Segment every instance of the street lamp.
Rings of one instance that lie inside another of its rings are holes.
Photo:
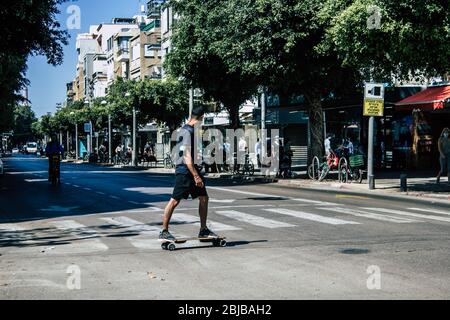
[[[75,156],[75,161],[78,161],[78,127],[76,119],[75,120],[75,143],[76,147]],[[72,111],[71,113],[70,111],[70,116],[74,117],[75,113]]]
[[[132,145],[133,143],[132,152],[132,165],[134,166],[138,165],[137,164],[136,158],[137,160],[136,153],[136,111],[134,103],[133,105],[133,120]],[[126,98],[129,98],[131,95],[128,91],[125,95]]]
[[[89,120],[90,130],[89,130],[88,147],[88,154],[90,155],[92,152],[92,139],[93,135],[92,122],[93,121]],[[91,108],[91,99],[87,100],[85,100],[85,104],[90,106],[89,107]]]
[[[108,117],[108,147],[109,157],[108,162],[111,163],[112,161],[112,138],[111,121],[111,115],[109,112]],[[104,100],[101,103],[101,105],[106,105],[108,101]]]

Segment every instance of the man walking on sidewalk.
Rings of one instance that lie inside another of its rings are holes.
[[[201,226],[198,238],[217,237],[215,233],[208,229],[206,225],[208,210],[208,195],[205,186],[205,181],[195,164],[194,157],[196,153],[194,139],[194,126],[202,123],[204,114],[203,108],[199,107],[193,109],[191,117],[186,125],[181,129],[178,144],[180,147],[180,159],[177,161],[175,185],[172,196],[164,211],[163,222],[163,229],[158,237],[164,240],[175,240],[175,238],[169,231],[169,225],[171,217],[175,209],[179,204],[182,198],[186,199],[191,195],[192,199],[199,198],[199,213]]]
[[[450,183],[450,129],[448,128],[444,128],[438,141],[438,148],[440,155],[439,159],[440,163],[440,171],[438,174],[436,183],[437,182],[439,185],[441,175],[443,175],[447,174],[448,178],[448,182]]]

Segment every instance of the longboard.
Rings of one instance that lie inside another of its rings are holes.
[[[227,243],[225,237],[219,236],[217,237],[210,237],[202,238],[196,237],[182,238],[178,238],[174,240],[158,239],[161,243],[161,247],[163,250],[167,250],[171,251],[175,250],[176,246],[176,244],[182,244],[191,241],[197,240],[201,242],[212,242],[213,246],[218,247],[218,246],[225,247]]]

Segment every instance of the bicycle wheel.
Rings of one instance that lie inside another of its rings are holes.
[[[248,166],[248,172],[250,176],[253,176],[255,171],[255,169],[253,163],[249,163]]]
[[[342,183],[347,183],[348,181],[348,168],[347,164],[342,164],[339,169],[339,181]]]
[[[320,165],[319,160],[317,156],[315,156],[312,161],[312,162],[308,168],[308,175],[311,180],[318,180],[319,176],[319,169]]]
[[[323,163],[320,167],[318,171],[319,175],[318,177],[318,181],[323,181],[325,177],[326,177],[330,170],[330,168],[327,163]]]

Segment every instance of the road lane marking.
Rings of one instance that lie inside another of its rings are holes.
[[[78,206],[72,207],[53,206],[52,206],[49,207],[44,209],[40,209],[40,211],[49,212],[69,212],[74,210],[75,209],[79,208]]]
[[[333,225],[357,224],[361,224],[357,222],[344,220],[335,218],[327,217],[323,216],[302,211],[297,211],[286,209],[281,208],[277,208],[275,209],[263,209],[266,211],[294,217],[302,219],[314,221]]]
[[[128,232],[134,232],[139,234],[133,235],[126,238],[134,247],[141,249],[151,249],[155,250],[161,248],[161,243],[158,239],[161,228],[157,226],[150,226],[138,221],[124,216],[108,218],[100,218],[110,224],[115,225],[119,227],[127,229]],[[186,237],[180,234],[176,234],[177,237]]]
[[[380,214],[372,213],[366,211],[347,209],[349,208],[335,208],[325,207],[327,208],[321,207],[323,208],[316,208],[320,210],[331,211],[338,213],[353,215],[353,216],[371,219],[390,222],[399,223],[403,223],[424,222],[422,221],[416,220],[396,217],[385,215]]]
[[[339,199],[354,199],[367,200],[371,198],[363,196],[347,195],[340,194],[336,195],[336,198]]]
[[[82,188],[87,191],[92,191],[92,189],[85,187],[87,188]]]
[[[209,202],[222,203],[232,203],[236,201],[235,199],[219,199],[209,198]]]
[[[25,182],[33,183],[34,182],[46,182],[49,180],[47,179],[24,179]]]
[[[208,187],[208,189],[209,189],[228,192],[241,194],[248,195],[265,198],[278,198],[281,200],[289,200],[307,203],[309,204],[320,205],[332,205],[337,206],[340,204],[336,203],[314,200],[299,198],[295,198],[277,195],[268,194],[251,192],[247,191],[239,190],[234,190],[225,188],[215,187]]]
[[[99,191],[95,192],[100,195],[105,195],[105,193]]]
[[[420,211],[425,212],[429,212],[439,214],[446,215],[450,215],[450,211],[444,211],[432,209],[428,209],[414,208],[408,208],[408,210]]]
[[[339,204],[337,203],[327,202],[315,200],[312,200],[300,198],[293,198],[292,200],[305,203],[312,204],[320,206],[338,206]]]
[[[80,186],[73,184],[73,187],[80,188]]]
[[[55,246],[55,250],[47,251],[50,253],[82,253],[100,251],[104,251],[108,250],[108,246],[103,243],[98,239],[101,236],[95,230],[88,227],[82,224],[72,220],[62,220],[58,221],[53,221],[49,223],[54,226],[58,229],[64,231],[82,241],[81,242],[71,241],[67,244],[59,245]]]
[[[135,205],[139,205],[140,203],[133,201],[129,201],[127,202]]]
[[[116,200],[120,200],[120,198],[116,196],[112,195],[111,195],[108,197]]]
[[[173,218],[172,216],[172,221],[176,221],[180,223],[184,223],[191,224],[197,227],[198,228],[200,228],[200,222],[199,217],[194,216],[182,213],[174,213]],[[213,221],[208,218],[207,225],[214,231],[224,231],[241,230],[241,228]]]
[[[377,208],[365,207],[367,208],[362,208],[368,210],[369,210],[394,214],[400,215],[409,216],[426,219],[435,220],[443,222],[450,222],[450,218],[441,217],[439,216],[430,215],[418,214],[404,211],[389,209],[381,208]]]
[[[233,210],[225,210],[223,211],[215,211],[215,213],[232,219],[240,221],[257,226],[272,229],[276,228],[291,227],[295,227],[295,225],[283,222],[270,219],[241,212]]]

